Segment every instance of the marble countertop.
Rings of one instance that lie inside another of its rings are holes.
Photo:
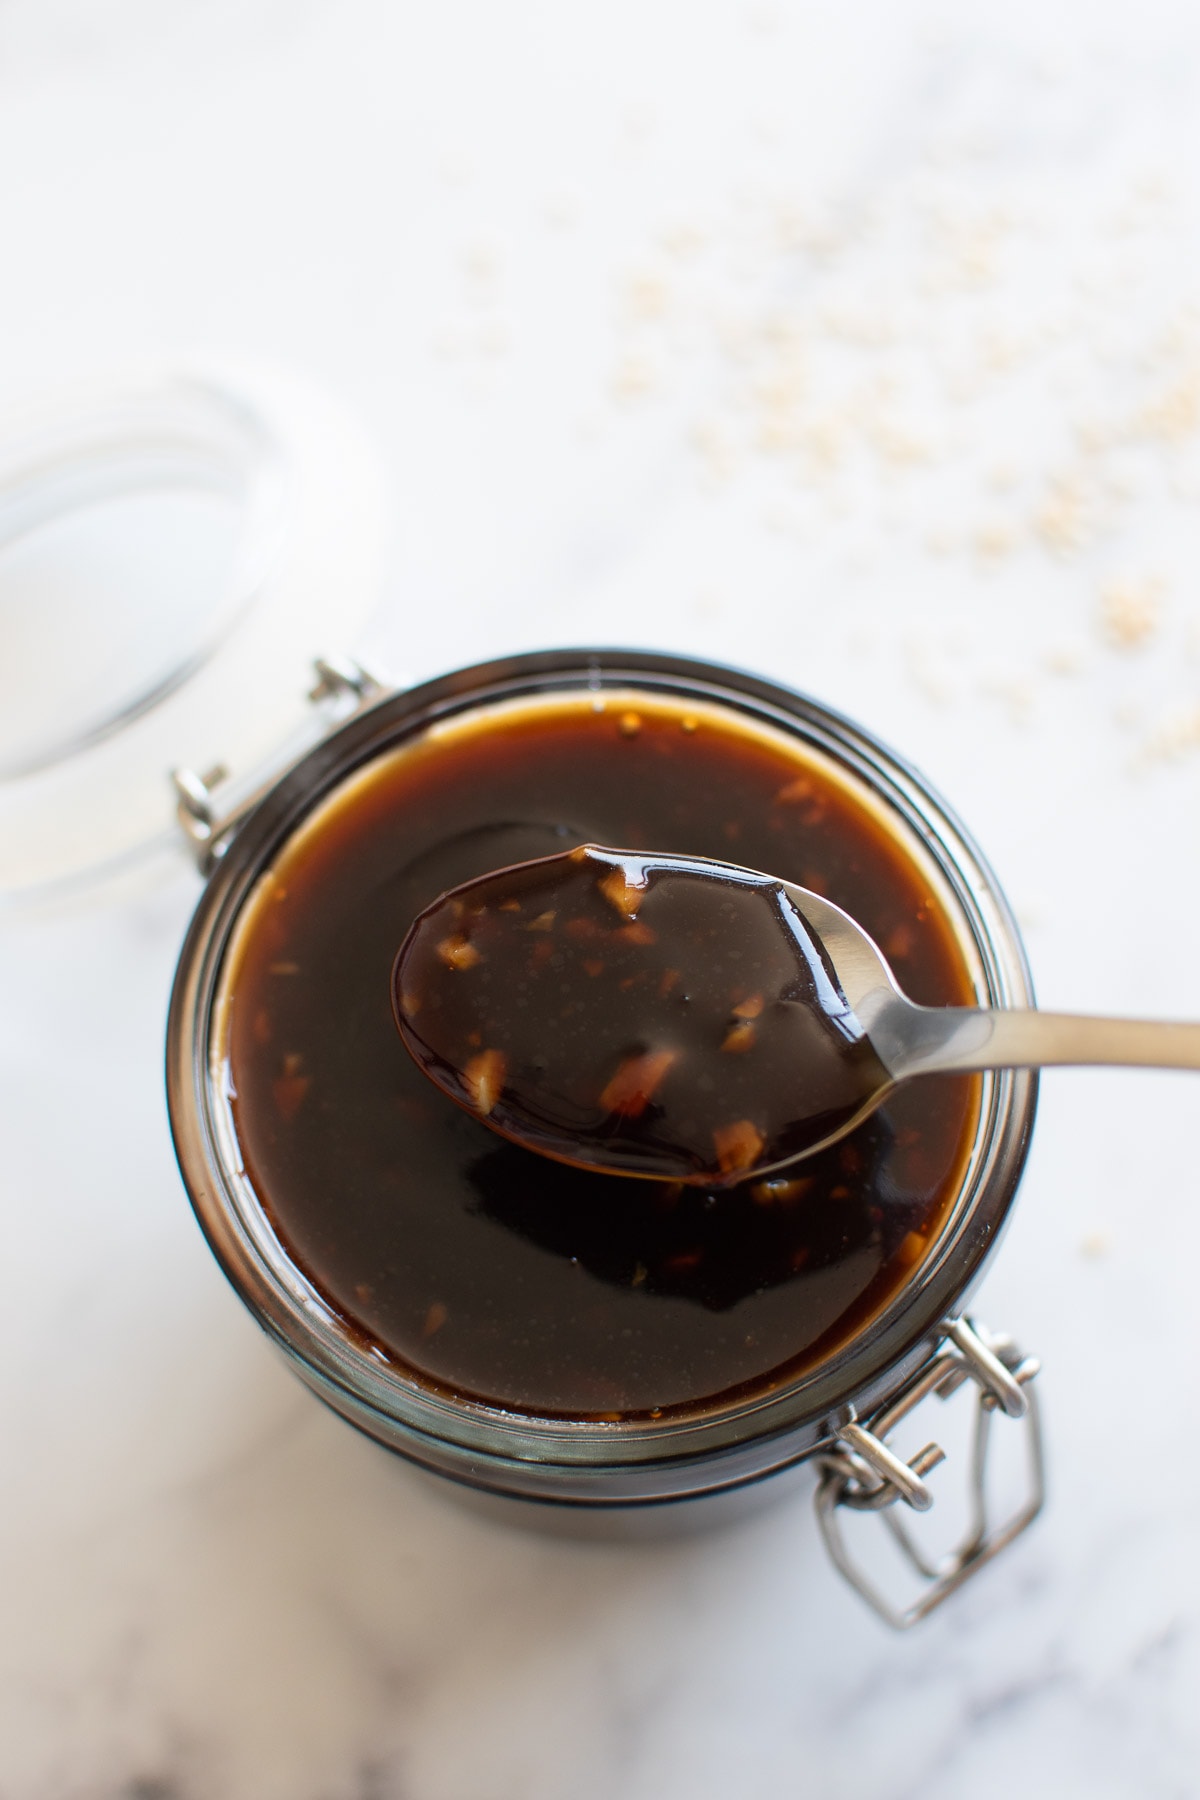
[[[383,454],[395,531],[384,599],[364,639],[329,642],[408,680],[504,650],[586,640],[680,650],[761,670],[858,716],[928,773],[981,840],[1019,912],[1043,1005],[1200,1017],[1200,58],[1200,19],[1187,4],[1018,6],[616,1],[604,8],[337,0],[11,0],[0,12],[1,392],[155,353],[275,358],[313,375],[366,422]],[[9,912],[0,925],[4,1266],[0,1392],[0,1795],[30,1800],[764,1800],[768,1797],[1182,1800],[1200,1780],[1200,1549],[1194,1080],[1183,1075],[1050,1074],[1020,1206],[977,1309],[1042,1358],[1051,1493],[1043,1519],[975,1584],[913,1635],[889,1636],[827,1566],[804,1490],[716,1533],[584,1544],[483,1518],[322,1410],[287,1372],[225,1284],[193,1223],[173,1163],[159,1075],[166,994],[198,882],[182,855],[124,889]]]

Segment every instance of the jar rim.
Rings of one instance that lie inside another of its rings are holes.
[[[1029,1071],[1000,1071],[984,1076],[975,1136],[959,1188],[930,1254],[866,1325],[812,1369],[771,1391],[662,1420],[602,1421],[547,1419],[437,1392],[357,1344],[290,1258],[241,1181],[229,1113],[210,1064],[216,1002],[226,950],[257,879],[286,842],[350,776],[440,720],[503,701],[580,687],[602,690],[631,685],[723,705],[802,738],[849,771],[894,813],[938,870],[955,910],[949,921],[974,951],[984,1004],[1032,1005],[1032,987],[1019,932],[991,871],[967,831],[925,780],[859,725],[804,695],[741,670],[679,656],[605,649],[536,652],[470,667],[388,696],[355,716],[288,771],[239,828],[202,896],[178,964],[168,1030],[168,1098],[177,1156],[200,1226],[237,1291],[312,1387],[371,1434],[444,1471],[478,1483],[543,1491],[556,1469],[587,1477],[588,1493],[602,1499],[612,1471],[639,1471],[634,1484],[654,1498],[657,1483],[677,1488],[680,1464],[725,1459],[728,1481],[762,1473],[763,1456],[792,1461],[829,1436],[850,1405],[864,1411],[887,1397],[925,1356],[943,1318],[959,1304],[997,1242],[1023,1169],[1036,1105],[1037,1078]],[[739,1474],[750,1443],[759,1446],[753,1469]]]

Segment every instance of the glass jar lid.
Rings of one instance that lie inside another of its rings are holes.
[[[358,427],[328,395],[280,370],[229,364],[155,367],[45,396],[11,414],[0,452],[0,624],[7,653],[0,662],[0,896],[11,897],[119,867],[176,831],[170,773],[179,766],[245,775],[270,758],[301,722],[314,657],[353,638],[379,595],[385,506],[380,465]]]

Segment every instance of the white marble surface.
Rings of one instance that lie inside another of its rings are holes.
[[[1019,907],[1044,1003],[1200,1016],[1200,556],[1200,20],[1190,5],[930,6],[612,0],[606,7],[366,0],[9,0],[0,11],[0,388],[176,348],[276,356],[315,374],[366,418],[386,454],[397,527],[386,602],[365,649],[398,672],[429,673],[499,649],[588,638],[686,649],[762,669],[858,714],[925,768],[974,827]],[[1044,1357],[1052,1489],[1044,1521],[955,1605],[906,1640],[889,1637],[827,1569],[803,1495],[719,1535],[626,1546],[548,1540],[479,1519],[319,1408],[281,1367],[225,1285],[192,1223],[173,1165],[159,1080],[164,1002],[196,883],[182,866],[135,891],[8,918],[1,931],[4,1301],[0,1314],[0,1795],[22,1800],[765,1800],[768,1796],[1182,1800],[1200,1785],[1200,1464],[1197,1459],[1197,1090],[1187,1077],[1075,1073],[1050,1076],[1020,1211],[979,1305]]]

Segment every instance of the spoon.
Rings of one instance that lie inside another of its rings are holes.
[[[502,1136],[558,1160],[613,1174],[716,1186],[768,1175],[839,1140],[881,1104],[897,1084],[916,1075],[1057,1064],[1121,1064],[1200,1069],[1200,1025],[1083,1017],[1037,1011],[923,1007],[905,997],[877,944],[844,910],[805,888],[753,870],[706,859],[584,847],[497,871],[445,893],[413,923],[393,968],[393,1009],[402,1040],[426,1076]]]

